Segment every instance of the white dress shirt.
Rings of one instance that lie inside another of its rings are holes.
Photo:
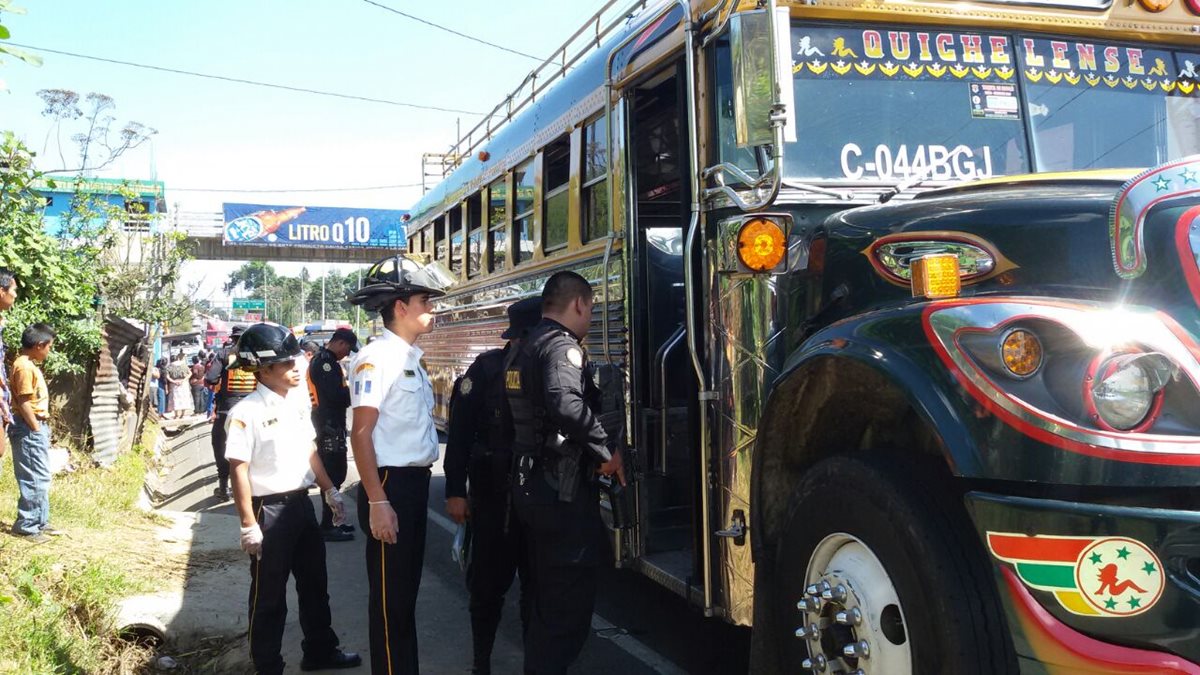
[[[438,459],[438,440],[432,413],[434,400],[431,382],[421,364],[422,350],[385,328],[381,337],[362,348],[349,364],[349,380],[352,408],[366,407],[378,409],[379,415],[372,436],[378,467],[428,467]]]
[[[226,422],[227,437],[225,459],[247,462],[249,466],[249,481],[252,496],[264,496],[308,488],[316,480],[309,459],[314,448],[315,432],[307,410],[290,397],[280,396],[259,382],[255,390],[232,408]]]

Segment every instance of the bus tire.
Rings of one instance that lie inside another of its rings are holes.
[[[827,458],[808,470],[794,493],[787,524],[777,545],[773,590],[758,596],[770,603],[772,634],[767,652],[783,659],[781,672],[853,672],[857,669],[890,675],[1006,675],[1019,670],[993,576],[993,569],[957,495],[949,489],[950,477],[940,460],[887,453],[858,453]]]

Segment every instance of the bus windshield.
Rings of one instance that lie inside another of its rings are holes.
[[[797,139],[785,147],[785,177],[808,181],[893,184],[912,179],[953,182],[1037,171],[1149,166],[1200,151],[1200,57],[1174,51],[984,32],[794,23],[791,29]],[[757,167],[751,149],[735,147],[729,81],[724,58],[717,58],[717,121],[722,159],[749,171]]]
[[[1107,168],[1146,167],[1200,152],[1200,55],[1158,49],[1088,42],[1022,37],[1019,51],[1037,171]]]

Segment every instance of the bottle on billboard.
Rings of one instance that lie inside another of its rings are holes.
[[[293,220],[306,211],[306,207],[294,207],[276,211],[259,211],[236,219],[227,223],[225,227],[225,237],[228,242],[247,242],[255,239],[267,237],[277,231],[284,223]]]

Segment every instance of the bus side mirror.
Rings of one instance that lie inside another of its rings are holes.
[[[739,148],[747,148],[769,146],[777,142],[776,128],[783,125],[787,141],[795,141],[795,128],[785,111],[793,102],[792,58],[790,42],[790,22],[787,8],[736,13],[730,20],[730,41],[736,142]]]

